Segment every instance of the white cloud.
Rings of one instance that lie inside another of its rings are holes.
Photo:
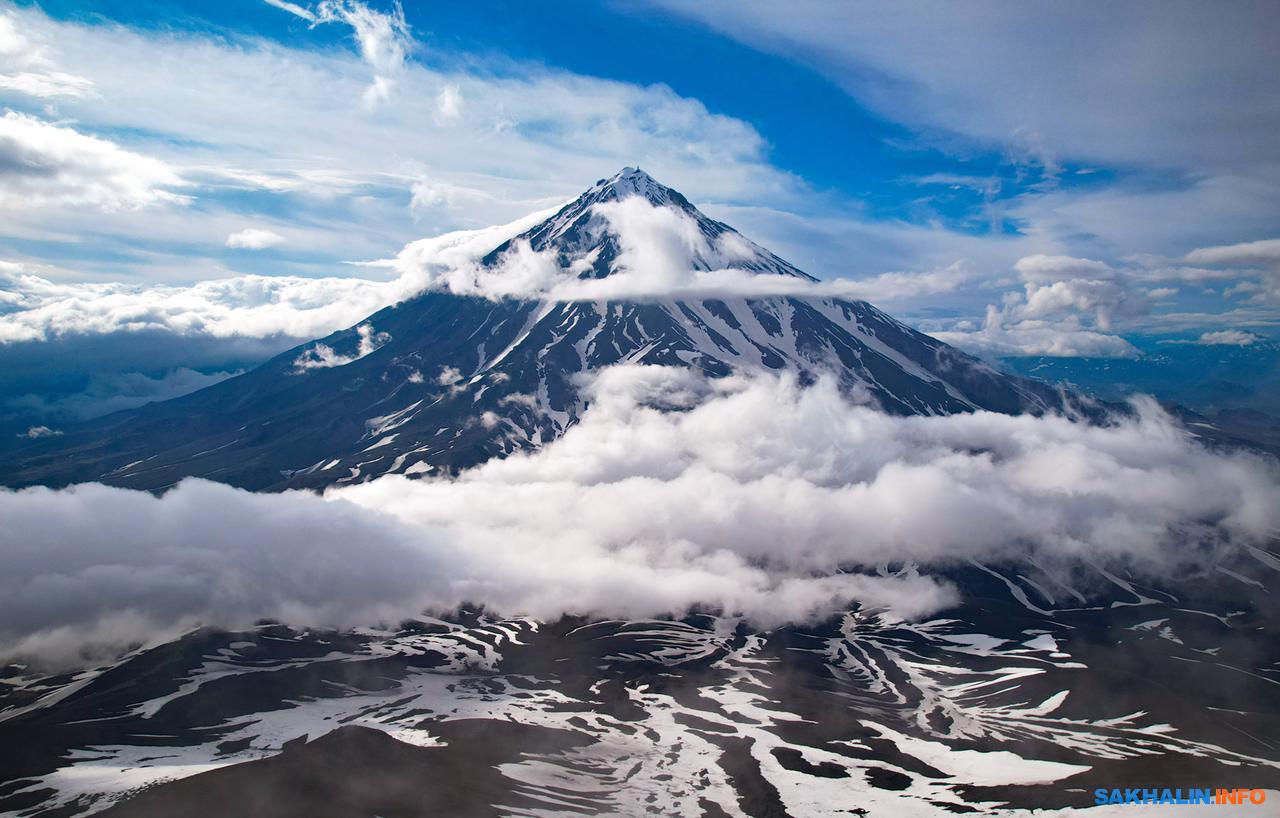
[[[1246,545],[1264,542],[1280,522],[1280,477],[1274,463],[1249,455],[1212,453],[1194,443],[1150,401],[1133,418],[1104,426],[990,413],[935,417],[894,417],[847,401],[830,381],[803,390],[792,379],[765,376],[708,381],[684,369],[622,367],[602,373],[592,386],[592,408],[578,426],[539,452],[495,461],[452,478],[415,481],[396,476],[326,492],[260,495],[193,480],[161,496],[97,486],[1,492],[0,652],[32,652],[51,662],[164,635],[199,622],[232,627],[269,617],[300,625],[354,625],[472,602],[504,614],[640,617],[682,613],[699,604],[742,613],[764,626],[822,616],[855,600],[913,618],[953,604],[956,592],[936,573],[968,560],[1035,559],[1051,571],[1067,572],[1092,562],[1149,578],[1195,576]],[[877,566],[920,564],[897,575],[878,575]],[[654,404],[686,406],[681,412],[659,412]]]
[[[1280,239],[1269,239],[1223,246],[1198,248],[1187,254],[1186,261],[1195,264],[1226,265],[1255,264],[1280,264]]]
[[[1145,289],[1135,286],[1140,279],[1123,273],[1104,262],[1067,256],[1038,254],[1020,259],[1013,266],[1023,280],[1023,292],[1006,292],[1000,305],[989,304],[981,328],[953,328],[931,332],[936,338],[976,353],[989,356],[1136,357],[1140,354],[1134,346],[1114,333],[1118,326],[1151,312],[1159,298],[1167,297],[1175,290]]]
[[[939,269],[920,272],[888,272],[862,279],[836,279],[830,281],[830,286],[847,296],[874,301],[890,301],[951,293],[980,278],[972,264],[963,259]]]
[[[20,72],[12,74],[0,74],[0,90],[14,91],[41,98],[64,96],[84,96],[92,92],[93,83],[85,78],[59,72]]]
[[[1084,19],[1065,6],[983,3],[976,6],[939,6],[878,2],[853,7],[810,0],[782,6],[762,0],[716,0],[695,4],[658,0],[654,3],[753,45],[809,65],[829,76],[865,105],[900,123],[962,136],[974,142],[1030,152],[1051,163],[1062,157],[1124,165],[1214,169],[1249,167],[1280,160],[1280,149],[1273,136],[1280,126],[1275,85],[1265,80],[1280,71],[1274,12],[1265,3],[1223,14],[1215,7],[1191,4],[1174,7],[1145,3],[1109,6]],[[1160,27],[1151,29],[1151,14],[1160,10]]]
[[[437,119],[443,124],[452,124],[458,122],[462,117],[463,98],[459,87],[455,84],[449,84],[444,86],[436,97]]]
[[[965,161],[978,154],[1003,155],[1018,173],[1017,194],[995,197],[991,180],[936,173],[913,181],[971,187],[983,197],[973,214],[998,228],[977,238],[942,228],[827,216],[824,222],[840,243],[822,255],[853,265],[896,235],[910,266],[943,266],[958,258],[970,258],[980,271],[1003,271],[1016,257],[1036,254],[1082,256],[1114,262],[1139,253],[1179,258],[1189,249],[1276,236],[1280,199],[1280,96],[1269,78],[1280,72],[1274,12],[1262,3],[1229,15],[1195,4],[1160,9],[1158,31],[1149,24],[1157,4],[1112,5],[1085,20],[1062,6],[988,3],[946,8],[876,1],[853,7],[810,0],[785,8],[760,0],[716,0],[696,4],[651,0],[656,5],[755,47],[800,62],[830,77],[866,108],[915,132],[905,140],[910,147],[940,150]],[[1280,283],[1248,281],[1238,293],[1261,305],[1280,306]],[[921,265],[921,256],[939,247],[948,257]],[[1016,226],[1019,236],[1004,235],[1001,226]],[[768,232],[760,232],[780,247],[790,250]]]
[[[15,258],[37,240],[75,248],[80,270],[89,278],[187,282],[238,272],[223,265],[225,236],[248,223],[267,222],[291,240],[272,271],[328,276],[340,261],[389,255],[419,235],[505,222],[576,194],[587,183],[637,159],[702,201],[758,196],[777,202],[795,201],[802,184],[766,163],[767,144],[748,123],[714,113],[664,86],[642,86],[575,75],[534,64],[495,66],[483,59],[444,70],[411,59],[413,44],[394,45],[398,23],[370,24],[365,38],[380,69],[346,48],[308,48],[306,30],[290,36],[300,47],[223,32],[219,36],[52,19],[36,8],[19,8],[8,15],[29,41],[57,43],[49,69],[92,79],[94,94],[58,100],[58,113],[83,133],[108,134],[123,150],[155,158],[191,184],[181,191],[200,200],[201,208],[155,208],[145,223],[127,214],[83,213],[52,205],[7,213],[0,253]],[[370,87],[370,70],[398,80],[392,99],[364,111],[358,102]],[[457,89],[461,117],[442,128],[437,97],[447,88]],[[336,26],[361,17],[354,3],[329,8]],[[409,208],[407,193],[420,181],[425,165],[433,169]],[[317,4],[294,4],[316,15]],[[254,261],[236,257],[241,272]]]
[[[107,210],[130,210],[161,202],[180,202],[184,199],[167,188],[183,186],[184,182],[172,168],[160,160],[128,151],[109,141],[91,136],[14,111],[8,111],[0,121],[0,207],[10,209],[49,206],[86,206]]]
[[[383,346],[391,340],[391,334],[376,331],[369,322],[356,326],[357,336],[357,347],[351,355],[345,355],[337,352],[330,346],[318,341],[306,349],[293,361],[294,370],[299,373],[312,369],[344,366],[367,356]]]
[[[284,0],[264,0],[267,4],[288,12],[314,25],[337,22],[345,24],[351,28],[363,59],[375,72],[373,80],[362,96],[365,105],[370,108],[389,99],[395,83],[403,73],[408,55],[415,45],[401,6],[397,1],[390,12],[381,12],[358,0],[322,0],[312,8]]]
[[[1134,346],[1121,337],[1081,327],[1077,324],[1024,321],[1008,326],[988,315],[987,320],[979,330],[936,330],[929,333],[935,338],[975,354],[990,357],[1011,357],[1034,356],[1068,357],[1134,358],[1141,354]]]
[[[410,186],[411,194],[410,209],[417,215],[421,215],[436,208],[463,208],[486,202],[491,202],[493,197],[480,189],[443,181],[434,174],[423,168],[417,171],[417,178]]]
[[[45,44],[32,41],[19,27],[13,15],[6,12],[0,12],[0,90],[14,91],[39,98],[66,96],[87,96],[93,92],[93,83],[87,78],[59,71],[54,68],[48,54],[49,49]]]
[[[218,338],[285,336],[300,339],[315,338],[352,325],[374,312],[423,290],[441,270],[454,269],[485,253],[550,214],[543,210],[509,224],[468,231],[457,231],[410,244],[401,254],[412,266],[392,281],[357,278],[305,278],[294,276],[242,276],[206,281],[189,286],[142,286],[119,283],[89,284],[62,284],[32,273],[24,265],[0,261],[0,344],[71,336],[159,330],[186,336],[194,335]]]
[[[405,277],[417,276],[429,288],[496,299],[513,297],[561,300],[643,299],[722,296],[811,296],[887,300],[953,291],[975,277],[971,265],[959,262],[935,271],[885,273],[866,279],[836,279],[818,283],[794,276],[754,272],[750,266],[768,262],[767,251],[735,232],[724,233],[712,243],[691,216],[677,209],[656,206],[639,196],[595,205],[586,232],[614,235],[620,252],[607,278],[578,278],[592,259],[575,257],[562,265],[555,251],[536,252],[525,242],[516,243],[495,266],[485,267],[473,261],[452,267],[422,269],[412,253],[402,252],[393,263]]]
[[[1250,332],[1238,330],[1224,330],[1202,333],[1197,342],[1202,345],[1219,345],[1248,346],[1258,342],[1262,338]]]
[[[219,338],[285,336],[302,339],[317,337],[353,324],[397,298],[394,288],[387,282],[353,278],[312,279],[295,277],[246,276],[202,282],[189,287],[143,287],[120,284],[59,284],[31,274],[8,275],[3,277],[9,298],[19,308],[0,316],[0,343],[43,340],[67,336],[160,330],[179,335],[201,335]]]
[[[267,4],[288,12],[305,20],[312,23],[317,22],[317,18],[314,12],[304,6],[283,0],[264,0]]]
[[[225,242],[227,247],[243,249],[264,249],[282,244],[285,240],[283,236],[269,229],[257,228],[246,228],[230,234]]]
[[[401,6],[397,2],[390,13],[380,12],[356,0],[323,0],[316,7],[315,16],[317,23],[341,22],[351,26],[363,59],[375,70],[374,81],[361,97],[368,108],[389,99],[394,86],[404,72],[406,59],[414,44]]]
[[[1105,279],[1115,277],[1115,271],[1104,262],[1067,256],[1039,254],[1018,259],[1013,268],[1027,281],[1036,282],[1052,282],[1064,279]]]
[[[36,439],[46,437],[58,436],[63,434],[62,432],[43,425],[39,425],[30,427],[23,433],[18,436],[32,439]]]

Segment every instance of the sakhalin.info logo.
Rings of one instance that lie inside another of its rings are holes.
[[[1181,789],[1138,788],[1110,789],[1099,788],[1094,791],[1095,805],[1124,804],[1182,804],[1187,805],[1208,804],[1260,805],[1266,802],[1267,792],[1262,789],[1246,789],[1242,788],[1226,789],[1197,788]]]

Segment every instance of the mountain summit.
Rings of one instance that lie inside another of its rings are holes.
[[[809,281],[818,281],[764,248],[747,239],[731,227],[708,217],[691,204],[681,193],[658,182],[640,169],[627,167],[609,179],[602,179],[546,221],[500,245],[483,259],[486,265],[497,265],[505,253],[521,242],[527,242],[534,252],[555,252],[556,261],[565,269],[577,270],[579,278],[603,278],[614,272],[621,253],[618,231],[602,213],[610,205],[637,198],[686,222],[706,244],[706,251],[692,253],[688,266],[694,271],[708,271],[727,264],[752,273],[793,276]]]
[[[90,481],[155,490],[194,475],[260,491],[360,482],[385,474],[449,473],[508,453],[539,447],[564,433],[587,409],[579,375],[623,362],[693,367],[716,377],[738,370],[790,370],[807,379],[834,372],[844,387],[862,389],[890,413],[939,414],[985,409],[1008,413],[1059,411],[1065,407],[1062,393],[1040,383],[1006,375],[893,319],[867,302],[814,296],[557,299],[545,294],[502,298],[430,290],[373,314],[359,324],[287,351],[252,371],[189,395],[101,418],[7,454],[0,470],[9,485],[54,485]],[[694,207],[682,194],[628,167],[610,179],[601,180],[554,215],[483,256],[479,269],[501,276],[513,257],[530,253],[587,282],[650,265],[679,264],[700,272],[725,268],[817,281],[794,266]]]

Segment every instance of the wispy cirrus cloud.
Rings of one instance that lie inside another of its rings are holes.
[[[24,35],[13,14],[0,11],[0,92],[9,91],[44,99],[66,96],[81,97],[93,93],[94,83],[87,78],[57,70],[55,65],[48,55],[48,48]]]
[[[358,0],[323,0],[313,6],[305,6],[283,0],[264,0],[267,4],[295,15],[315,25],[337,22],[350,26],[364,60],[375,72],[372,83],[363,95],[364,104],[371,108],[389,99],[395,84],[404,72],[408,55],[415,46],[402,6],[398,2],[387,12],[380,11]]]
[[[1280,127],[1275,84],[1257,81],[1280,71],[1280,60],[1273,45],[1280,22],[1267,4],[1244,5],[1228,16],[1198,4],[1163,7],[1159,31],[1150,28],[1151,3],[1107,8],[1086,19],[1054,5],[1020,6],[986,3],[973,7],[939,8],[880,2],[859,9],[810,0],[785,8],[760,0],[690,4],[655,0],[652,4],[756,46],[808,64],[890,119],[920,128],[939,130],[975,141],[1042,153],[1049,162],[1076,159],[1114,164],[1221,170],[1277,163],[1280,151],[1271,135]],[[1079,65],[1079,53],[1090,53],[1089,65]]]
[[[191,209],[170,201],[153,208],[145,225],[127,215],[51,200],[13,213],[0,233],[0,257],[73,269],[86,279],[189,283],[239,272],[332,276],[348,261],[387,256],[419,236],[506,222],[576,194],[586,183],[637,159],[676,180],[692,195],[731,198],[749,191],[779,199],[796,195],[798,180],[767,164],[767,143],[748,123],[712,112],[663,86],[641,86],[577,75],[540,65],[476,62],[428,66],[412,58],[416,46],[404,39],[399,11],[346,4],[293,4],[352,31],[355,48],[316,48],[309,27],[287,34],[288,43],[243,34],[136,28],[104,21],[55,20],[33,8],[11,10],[4,18],[26,43],[37,44],[50,69],[92,80],[93,94],[58,99],[56,119],[39,99],[16,93],[5,99],[21,115],[161,163],[185,183],[181,188],[158,187],[198,203]],[[226,236],[247,225],[264,224],[292,240],[267,261],[225,247]],[[364,105],[372,71],[399,79],[396,94],[370,108]]]

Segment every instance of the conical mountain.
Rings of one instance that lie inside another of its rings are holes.
[[[687,366],[718,376],[741,369],[792,370],[807,378],[834,371],[844,386],[863,389],[887,411],[900,414],[941,414],[985,409],[1008,413],[1059,411],[1065,406],[1062,393],[1037,382],[1008,376],[890,317],[867,302],[803,293],[812,277],[697,209],[684,196],[635,168],[599,182],[548,219],[484,255],[478,268],[500,276],[513,255],[532,253],[578,280],[605,279],[625,271],[626,256],[646,258],[610,207],[636,206],[679,227],[686,267],[699,272],[731,267],[748,273],[797,279],[799,295],[694,297],[682,292],[613,298],[489,297],[431,290],[377,312],[355,326],[287,351],[250,372],[183,397],[102,418],[7,454],[0,470],[9,486],[95,481],[155,491],[192,475],[261,491],[361,482],[385,474],[424,475],[450,472],[519,450],[534,449],[563,434],[586,411],[579,374],[622,363]]]

